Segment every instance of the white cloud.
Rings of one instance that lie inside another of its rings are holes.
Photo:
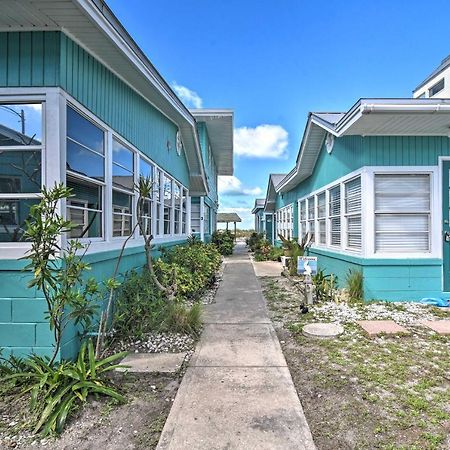
[[[238,195],[242,195],[257,196],[262,194],[262,190],[258,187],[250,188],[243,186],[242,182],[237,177],[233,176],[218,176],[218,190],[221,195],[231,195],[229,196]]]
[[[288,133],[284,128],[279,125],[262,124],[255,127],[256,128],[241,127],[234,130],[234,151],[236,155],[260,158],[285,158],[287,155],[288,137]]]
[[[202,108],[203,102],[201,97],[195,92],[184,86],[180,85],[175,81],[172,83],[172,87],[181,100],[184,102],[187,107],[192,108]]]

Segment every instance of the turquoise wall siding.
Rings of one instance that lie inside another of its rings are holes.
[[[442,287],[442,259],[367,259],[346,255],[323,249],[314,248],[309,250],[309,256],[318,256],[318,267],[328,274],[336,274],[340,287],[345,287],[347,274],[350,269],[362,271],[364,278],[364,300],[381,300],[396,301],[419,300],[425,297],[439,297],[443,296]]]
[[[37,32],[16,32],[0,33],[0,86],[4,87],[43,86],[59,86],[59,64],[60,32]]]
[[[0,260],[0,348],[4,357],[13,354],[17,356],[24,356],[33,353],[50,356],[52,353],[53,335],[45,318],[46,308],[45,300],[39,291],[26,287],[32,274],[23,271],[25,261],[9,260]],[[86,274],[90,277],[94,277],[100,283],[113,275],[119,250],[85,255],[85,261],[91,265],[91,270]],[[122,275],[132,269],[141,269],[145,263],[145,254],[142,246],[125,248],[119,271]],[[80,344],[78,330],[75,326],[69,325],[66,329],[63,337],[61,349],[61,358],[68,359],[76,357]],[[185,243],[181,240],[163,246],[168,248]],[[159,254],[155,249],[154,256]]]
[[[328,154],[324,145],[321,150],[313,174],[290,191],[277,194],[276,209],[294,203],[294,236],[298,236],[298,207],[296,200],[364,166],[437,166],[439,156],[450,156],[450,140],[446,137],[383,136],[379,137],[345,136],[347,137],[336,138],[332,153]],[[319,265],[326,273],[333,273],[337,276],[341,286],[345,286],[345,279],[349,269],[362,270],[364,277],[365,298],[387,300],[419,300],[424,297],[437,296],[444,296],[442,289],[442,259],[401,260],[397,259],[364,259],[357,256],[349,256],[328,250],[312,248],[310,254],[318,257]]]
[[[84,50],[65,35],[60,34],[60,86],[122,136],[186,186],[189,187],[189,172],[184,152],[179,157],[176,151],[176,137],[177,127],[143,98]],[[166,147],[169,141],[171,150]]]
[[[297,186],[293,190],[277,195],[276,205],[277,209],[291,203],[328,184],[364,166],[396,166],[437,165],[439,156],[450,156],[450,140],[446,137],[436,137],[390,136],[379,137],[345,136],[340,138],[336,138],[332,153],[328,154],[324,146],[322,147],[313,174]]]
[[[61,32],[1,32],[0,37],[0,87],[54,87],[59,86],[128,141],[166,170],[180,182],[189,188],[189,174],[187,162],[184,153],[179,157],[176,152],[176,137],[177,127],[149,103],[92,56]],[[171,149],[166,148],[169,142]]]
[[[0,87],[61,87],[91,112],[183,184],[189,188],[189,172],[185,155],[178,156],[176,152],[176,125],[169,120],[98,61],[61,32],[0,32]],[[23,271],[24,261],[0,260],[0,347],[5,355],[11,354],[22,355],[33,353],[50,355],[52,351],[53,336],[45,319],[46,304],[40,293],[26,287],[30,275]],[[92,266],[91,274],[100,282],[112,275],[119,251],[98,253],[86,257]],[[126,249],[120,270],[122,274],[133,268],[143,267],[144,259],[143,246]],[[65,331],[61,352],[62,359],[75,356],[79,346],[78,331],[70,325]]]

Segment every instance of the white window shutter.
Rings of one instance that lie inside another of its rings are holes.
[[[429,174],[377,174],[375,178],[375,251],[380,252],[425,252],[430,251],[430,226],[431,182]]]

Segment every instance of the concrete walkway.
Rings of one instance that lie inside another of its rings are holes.
[[[250,450],[277,449],[290,450],[316,449],[275,332],[267,315],[261,289],[244,245],[238,244],[232,257],[227,258],[223,280],[216,297],[216,303],[207,306],[205,314],[205,329],[179,389],[158,445],[158,449],[188,450],[237,449]]]

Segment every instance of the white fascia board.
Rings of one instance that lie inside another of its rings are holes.
[[[208,109],[204,108],[200,108],[198,109],[189,109],[190,113],[196,118],[218,118],[229,117],[233,118],[234,112],[232,109],[222,108],[216,108],[218,109],[210,108]]]
[[[183,116],[185,120],[194,126],[195,120],[189,111],[178,98],[169,86],[149,61],[145,63],[144,58],[147,59],[144,55],[140,56],[137,53],[117,29],[105,16],[100,10],[98,6],[93,3],[92,0],[73,0],[82,10],[105,34],[108,38],[112,40],[115,45],[130,61],[150,82],[171,105],[177,112]],[[118,26],[121,26],[119,22]]]

